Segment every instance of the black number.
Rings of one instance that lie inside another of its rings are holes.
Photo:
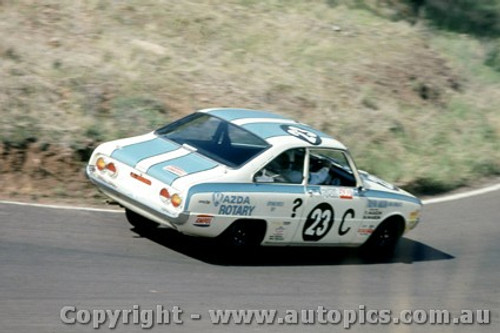
[[[331,205],[327,203],[321,203],[314,208],[309,214],[305,222],[303,230],[303,241],[318,241],[326,235],[333,225],[334,221],[334,211]]]
[[[338,233],[341,237],[342,236],[348,233],[351,229],[351,227],[349,227],[344,230],[342,229],[347,216],[347,215],[351,215],[352,220],[355,216],[355,213],[353,209],[348,209],[344,214],[341,222],[339,226]]]

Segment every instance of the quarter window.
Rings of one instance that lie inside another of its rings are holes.
[[[303,182],[304,176],[305,149],[301,148],[302,149],[292,149],[284,152],[279,155],[269,163],[255,175],[254,182],[265,183],[277,183],[300,184]]]

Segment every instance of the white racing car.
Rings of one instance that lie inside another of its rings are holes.
[[[422,203],[418,198],[378,178],[357,169],[346,147],[332,137],[301,123],[267,112],[243,109],[208,109],[199,111],[145,135],[103,143],[93,153],[86,170],[89,179],[104,193],[125,208],[128,220],[135,226],[152,221],[190,235],[208,237],[219,237],[227,244],[241,249],[257,245],[271,246],[290,245],[323,246],[363,246],[383,252],[391,251],[402,234],[414,228],[418,224]]]

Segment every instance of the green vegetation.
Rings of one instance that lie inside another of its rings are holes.
[[[151,0],[111,1],[48,1],[22,0],[0,2],[0,113],[0,139],[5,145],[22,149],[29,145],[60,145],[72,149],[83,164],[94,146],[105,140],[144,133],[200,108],[226,106],[266,109],[290,116],[330,133],[350,147],[359,167],[420,193],[441,192],[469,183],[478,178],[500,173],[500,0],[478,1],[466,0],[456,1],[436,0],[313,0],[155,1]]]
[[[425,8],[426,17],[432,21],[436,26],[453,31],[467,33],[471,33],[480,36],[500,36],[500,0],[459,0],[455,1],[443,0],[421,0],[419,4]],[[413,0],[413,2],[418,2],[418,0]]]

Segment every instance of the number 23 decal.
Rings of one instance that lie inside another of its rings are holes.
[[[321,203],[316,206],[308,215],[304,225],[303,232],[303,240],[308,241],[318,241],[326,235],[333,225],[334,219],[334,211],[331,205],[327,203]]]
[[[304,241],[317,241],[323,238],[331,229],[334,223],[334,209],[329,203],[320,203],[308,215],[303,228],[302,236]],[[351,229],[350,227],[345,228],[343,227],[348,214],[352,218],[356,217],[353,209],[349,209],[344,213],[338,232],[340,236],[342,236],[348,233]]]

